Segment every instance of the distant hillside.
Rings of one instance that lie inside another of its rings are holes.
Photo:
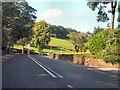
[[[68,39],[67,34],[68,36],[69,32],[78,32],[74,29],[70,28],[65,28],[62,26],[50,25],[50,28],[52,32],[52,37],[58,38],[61,39]]]
[[[51,38],[51,40],[49,44],[49,46],[53,46],[65,49],[70,49],[74,50],[74,45],[73,45],[71,41],[70,43],[70,40],[61,39],[55,38]]]

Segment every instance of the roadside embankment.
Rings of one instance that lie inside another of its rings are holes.
[[[49,53],[49,57],[52,58],[57,59],[55,60],[60,60],[70,62],[77,64],[88,66],[99,66],[108,67],[115,68],[119,68],[119,65],[117,64],[106,63],[103,59],[99,59],[91,56],[77,55],[71,54],[70,55],[66,54],[61,54]]]

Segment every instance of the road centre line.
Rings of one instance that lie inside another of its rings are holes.
[[[39,66],[44,70],[50,75],[54,78],[57,78],[57,76],[56,76],[49,71],[40,64],[29,55],[28,54],[29,58],[30,58]]]
[[[66,85],[70,88],[74,88],[70,85]]]
[[[34,59],[46,68],[55,74],[60,78],[63,78],[63,76],[62,76],[51,69],[39,61],[34,58]]]

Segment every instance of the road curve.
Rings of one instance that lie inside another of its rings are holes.
[[[66,62],[58,60],[50,59],[46,57],[38,55],[24,55],[18,54],[13,57],[6,60],[2,63],[2,70],[3,80],[2,78],[3,84],[3,88],[118,88],[118,76],[111,73],[105,72],[102,73],[102,72],[92,70],[84,66],[80,66]],[[111,77],[114,76],[116,77]]]

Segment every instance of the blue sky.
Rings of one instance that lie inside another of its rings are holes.
[[[105,28],[107,28],[107,23],[109,22],[105,23],[101,22],[98,23],[96,19],[97,13],[97,9],[96,11],[92,11],[87,5],[87,1],[73,2],[44,2],[31,1],[27,0],[30,6],[31,6],[36,9],[37,9],[37,14],[36,12],[37,19],[36,21],[44,20],[48,21],[46,22],[53,25],[60,25],[64,27],[69,27],[74,29],[78,31],[85,32],[90,31],[88,32],[93,32],[94,28],[94,27],[98,27],[99,26]],[[118,23],[116,20],[117,20],[117,18],[118,14],[116,12],[115,21],[115,27],[117,27]],[[109,9],[110,6],[109,5],[107,9]],[[111,15],[112,14],[108,15],[111,16]]]

